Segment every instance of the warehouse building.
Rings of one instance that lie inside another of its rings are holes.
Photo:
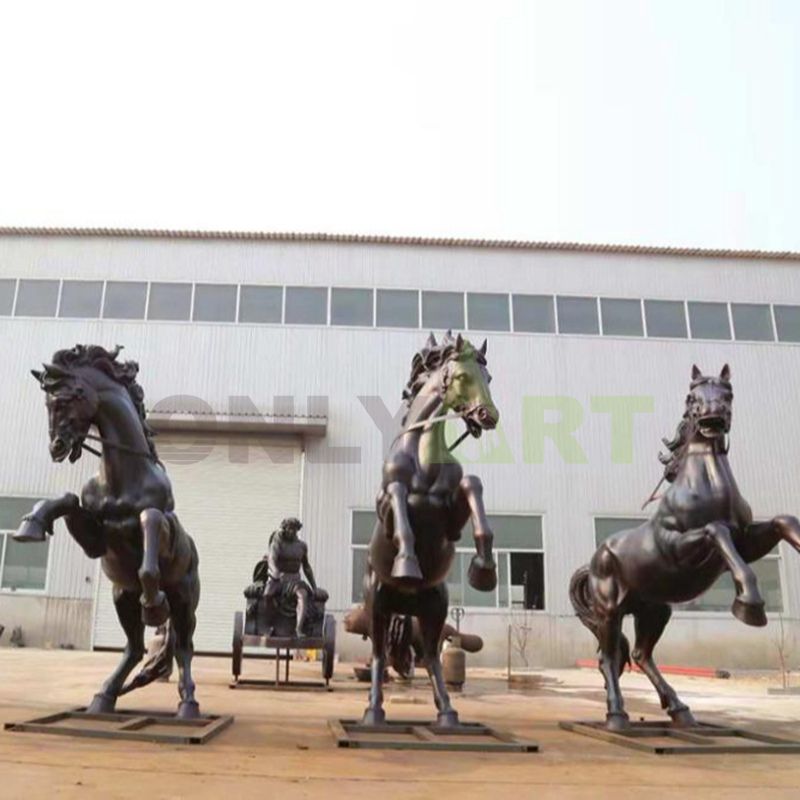
[[[8,631],[19,625],[29,646],[112,648],[122,643],[106,579],[59,525],[46,545],[16,544],[9,535],[35,499],[77,490],[98,466],[89,452],[73,465],[50,463],[44,397],[28,371],[75,342],[125,346],[124,355],[137,361],[161,457],[173,482],[178,514],[200,550],[202,593],[195,646],[204,653],[229,651],[233,617],[270,533],[284,516],[300,516],[319,584],[330,591],[329,607],[339,618],[359,598],[383,456],[394,434],[411,360],[431,331],[459,330],[478,344],[487,337],[493,397],[502,417],[499,428],[457,448],[466,470],[481,476],[495,533],[500,580],[495,592],[475,593],[465,581],[472,537],[464,536],[449,581],[451,603],[465,607],[464,628],[482,635],[487,645],[472,663],[505,664],[510,637],[515,659],[542,665],[567,665],[594,652],[594,640],[573,616],[567,593],[569,578],[608,534],[644,517],[642,506],[662,474],[657,457],[662,436],[671,435],[680,418],[693,362],[709,373],[731,364],[735,396],[730,458],[740,487],[758,519],[800,511],[800,475],[795,454],[800,437],[800,254],[346,236],[83,230],[0,229],[0,321],[3,378],[0,413],[0,622]],[[800,643],[800,556],[783,545],[756,566],[773,625],[749,629],[730,616],[733,588],[728,577],[691,605],[678,607],[659,650],[661,660],[724,666],[777,666],[777,635],[783,622],[784,646]],[[366,654],[365,643],[340,631],[339,649],[344,660]]]

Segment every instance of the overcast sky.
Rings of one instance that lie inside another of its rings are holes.
[[[268,2],[25,2],[3,3],[0,17],[0,225],[141,227],[373,233],[800,250],[800,55],[800,2],[772,0],[483,0]]]

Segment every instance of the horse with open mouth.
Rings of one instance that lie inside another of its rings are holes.
[[[800,552],[800,523],[794,516],[778,516],[767,522],[753,523],[751,508],[739,492],[728,458],[727,436],[731,427],[733,392],[727,364],[718,376],[706,376],[694,365],[683,417],[674,438],[664,441],[670,452],[660,458],[665,467],[663,480],[669,483],[652,518],[638,527],[617,533],[599,545],[589,565],[577,570],[570,581],[570,597],[578,617],[599,641],[600,667],[607,689],[607,728],[618,731],[629,726],[618,679],[630,657],[652,681],[662,705],[676,725],[689,726],[696,724],[690,711],[664,679],[653,659],[653,651],[671,616],[671,603],[687,602],[704,593],[726,569],[731,573],[736,591],[731,613],[747,625],[764,626],[767,620],[756,576],[749,564],[767,555],[782,539]],[[621,626],[626,614],[634,615],[636,638],[632,653]]]
[[[63,518],[71,535],[90,558],[101,558],[101,567],[112,583],[115,608],[127,641],[122,660],[88,707],[91,712],[113,712],[118,696],[169,673],[173,656],[179,665],[179,716],[186,719],[200,716],[191,671],[195,614],[200,592],[197,549],[175,515],[171,484],[156,451],[153,434],[146,421],[143,392],[136,380],[138,366],[134,361],[118,362],[119,347],[110,352],[99,346],[78,345],[71,349],[58,351],[42,371],[31,370],[46,395],[50,437],[49,452],[54,462],[77,461],[85,449],[101,457],[100,472],[86,483],[79,498],[71,492],[58,499],[40,501],[24,519],[15,538],[21,541],[44,541],[56,519]],[[157,626],[168,623],[162,647],[149,659],[140,673],[126,686],[126,679],[145,653],[144,626]],[[102,453],[86,443],[87,439],[101,444]]]
[[[376,504],[377,520],[369,551],[370,583],[366,595],[371,627],[372,659],[370,700],[363,723],[377,725],[384,723],[382,681],[393,622],[407,615],[418,617],[426,667],[432,682],[439,725],[456,726],[459,718],[450,701],[443,677],[439,649],[448,609],[447,577],[463,527],[471,517],[476,551],[469,568],[469,582],[476,590],[491,591],[496,587],[497,575],[492,553],[493,538],[482,501],[482,484],[476,476],[466,476],[445,440],[445,424],[448,419],[463,419],[468,433],[476,437],[496,426],[500,417],[489,392],[490,377],[486,365],[486,342],[478,349],[459,335],[455,337],[449,332],[439,344],[431,334],[424,348],[413,357],[411,375],[403,396],[407,407],[402,430],[393,443],[383,469],[383,482]]]

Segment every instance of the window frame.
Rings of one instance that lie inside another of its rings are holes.
[[[47,556],[45,567],[45,578],[44,587],[40,589],[24,588],[11,588],[2,586],[2,579],[5,567],[8,537],[13,535],[15,531],[0,527],[0,536],[2,540],[0,547],[0,596],[48,596],[51,580],[51,567],[52,537],[48,537]],[[30,498],[18,495],[0,495],[0,499],[29,499],[34,503],[41,499],[49,498]]]
[[[482,614],[508,613],[523,611],[533,614],[545,615],[550,613],[551,604],[547,557],[546,513],[537,511],[504,511],[491,513],[491,517],[509,516],[536,517],[540,519],[542,536],[542,548],[502,547],[492,547],[497,563],[499,554],[509,553],[508,581],[507,590],[509,601],[507,606],[500,605],[499,579],[498,586],[493,590],[495,597],[495,604],[491,606],[463,606],[470,614]],[[542,557],[542,573],[544,586],[542,609],[532,609],[516,608],[511,605],[511,580],[510,553],[540,553]],[[353,561],[352,553],[356,550],[368,551],[369,544],[353,544],[352,537],[355,513],[375,513],[374,508],[367,508],[360,506],[354,506],[348,509],[349,527],[348,592],[352,599],[354,586]],[[475,548],[456,543],[455,553],[460,559],[460,554],[475,555]],[[354,602],[364,602],[361,598]]]

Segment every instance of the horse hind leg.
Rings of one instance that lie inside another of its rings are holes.
[[[592,622],[595,634],[598,640],[600,653],[599,668],[604,680],[607,694],[607,729],[612,730],[623,730],[629,727],[629,718],[624,708],[624,702],[619,683],[619,679],[628,657],[628,642],[622,631],[624,613],[621,608],[623,593],[616,574],[615,556],[602,547],[593,561],[592,566],[594,574],[591,579],[592,591],[593,618]]]
[[[679,699],[675,691],[667,682],[659,670],[653,658],[653,651],[663,632],[671,616],[671,606],[664,604],[646,604],[637,609],[634,613],[636,638],[632,658],[652,683],[659,697],[662,708],[666,710],[675,725],[683,727],[694,726],[696,722],[688,706]]]
[[[363,725],[381,725],[385,723],[385,712],[383,708],[383,681],[386,665],[387,634],[390,618],[390,612],[384,608],[384,596],[380,585],[373,584],[373,590],[371,608],[371,628],[370,637],[372,641],[371,682],[369,696],[369,702],[362,719]]]
[[[117,667],[103,685],[101,692],[95,695],[88,708],[89,713],[110,713],[114,711],[117,698],[128,676],[145,655],[144,636],[144,624],[141,619],[140,606],[136,594],[114,586],[113,591],[113,598],[116,612],[121,625],[126,635],[127,641],[122,657]]]
[[[193,636],[196,625],[196,609],[199,599],[199,582],[196,567],[183,578],[177,589],[168,592],[171,609],[172,634],[175,638],[175,658],[178,668],[178,689],[180,697],[177,716],[183,719],[199,718],[200,714],[199,705],[195,698],[195,685],[192,675],[191,666],[194,653],[193,644]]]
[[[138,574],[143,593],[140,598],[142,619],[146,625],[157,627],[165,623],[169,617],[170,609],[165,593],[160,589],[160,579],[159,558],[166,553],[170,533],[169,524],[164,514],[159,509],[149,508],[141,512],[140,523],[143,535],[143,560]]]
[[[441,585],[432,590],[433,595],[429,603],[420,597],[421,614],[416,615],[419,621],[425,665],[432,684],[434,699],[438,712],[436,725],[442,727],[454,727],[459,725],[458,714],[452,706],[444,678],[440,655],[441,638],[447,614],[448,600],[445,586]]]

